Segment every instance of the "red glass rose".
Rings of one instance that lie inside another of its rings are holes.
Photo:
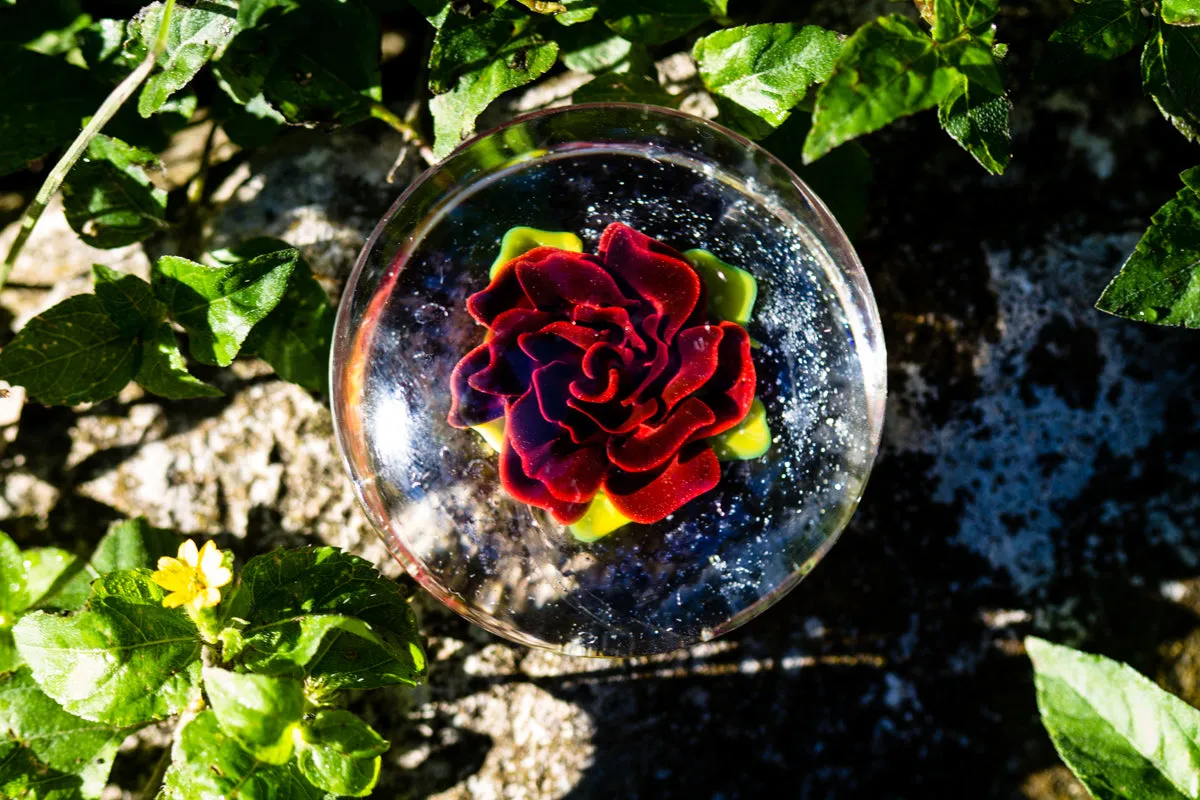
[[[597,257],[546,246],[533,249],[502,265],[488,287],[467,299],[468,312],[490,332],[485,342],[466,355],[453,370],[450,424],[461,429],[502,418],[506,419],[499,474],[506,490],[520,501],[549,510],[563,525],[578,521],[600,489],[620,512],[635,522],[655,523],[716,486],[720,478],[718,460],[706,439],[736,426],[746,417],[756,391],[749,336],[741,325],[709,317],[704,284],[695,270],[677,251],[623,224],[613,223],[603,232]]]

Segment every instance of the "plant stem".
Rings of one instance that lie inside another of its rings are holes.
[[[381,103],[373,102],[371,106],[371,116],[384,122],[402,135],[406,143],[413,145],[427,165],[432,165],[437,162],[430,147],[415,127],[402,119]]]
[[[4,285],[21,251],[37,223],[69,172],[86,150],[92,140],[132,95],[153,70],[158,57],[164,49],[175,0],[166,0],[157,34],[153,46],[139,65],[114,89],[97,110],[95,114],[52,169],[32,202],[23,214],[17,235],[4,261],[0,266],[0,289]]]

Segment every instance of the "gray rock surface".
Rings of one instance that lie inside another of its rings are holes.
[[[429,684],[417,690],[367,693],[353,702],[394,743],[378,796],[461,798],[748,798],[780,793],[795,797],[1082,797],[1039,728],[1021,636],[1031,632],[1125,658],[1192,698],[1196,693],[1195,577],[1200,569],[1200,416],[1195,333],[1157,330],[1105,317],[1090,307],[1155,207],[1175,191],[1175,173],[1192,163],[1174,133],[1142,107],[1118,120],[1088,113],[1110,87],[1102,82],[1071,103],[1058,96],[1025,99],[1038,118],[1018,117],[1017,162],[1005,178],[987,178],[924,116],[870,139],[876,170],[868,229],[857,243],[877,291],[888,337],[891,390],[884,448],[860,512],[838,545],[805,583],[768,613],[724,639],[661,657],[616,661],[579,659],[526,650],[474,629],[421,594],[416,599],[433,663]],[[340,463],[325,402],[247,362],[206,376],[227,392],[226,398],[165,405],[131,387],[118,399],[80,410],[27,407],[0,413],[0,526],[27,544],[52,538],[82,548],[99,537],[107,520],[130,514],[232,546],[240,556],[320,540],[361,554],[399,575],[357,508]],[[395,138],[352,133],[329,137],[298,136],[224,181],[205,238],[215,247],[257,235],[280,236],[299,246],[333,291],[348,274],[361,243],[415,169],[391,185],[384,180],[400,144]],[[35,236],[0,306],[12,327],[65,295],[85,288],[93,260],[144,274],[149,262],[140,247],[100,253],[78,243],[54,208]],[[143,738],[127,748],[153,761],[154,745]]]

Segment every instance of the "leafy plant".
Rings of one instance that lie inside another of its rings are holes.
[[[1118,800],[1182,800],[1200,795],[1200,711],[1162,690],[1127,665],[1031,637],[1026,639],[1026,648],[1034,665],[1038,704],[1042,720],[1064,762],[1096,798]]]
[[[266,797],[367,796],[375,784],[387,743],[357,716],[339,707],[344,689],[417,684],[424,676],[425,662],[412,613],[401,590],[360,559],[328,547],[276,552],[249,560],[235,583],[231,556],[206,543],[203,548],[139,519],[113,525],[87,562],[51,547],[23,551],[0,533],[0,658],[0,731],[10,737],[0,744],[0,784],[7,797],[98,798],[122,739],[145,725],[174,719],[174,739],[162,787],[164,797],[233,796],[252,784]]]

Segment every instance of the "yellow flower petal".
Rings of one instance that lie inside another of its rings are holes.
[[[185,568],[185,565],[173,557],[163,556],[158,559],[157,566],[159,570],[168,570],[174,568]]]
[[[190,571],[180,570],[166,570],[153,573],[151,577],[156,584],[169,592],[176,592],[185,591],[193,582],[193,576]]]
[[[219,567],[214,570],[206,572],[203,576],[204,581],[207,586],[214,587],[221,587],[230,583],[233,577],[232,572],[227,568],[223,567]]]
[[[203,592],[204,600],[204,605],[208,607],[216,606],[221,601],[221,593],[219,589],[215,588],[208,588]]]
[[[188,539],[179,546],[178,553],[178,559],[193,568],[197,567],[199,558],[197,547],[193,540]]]
[[[205,543],[199,552],[198,565],[199,571],[204,574],[220,566],[223,560],[223,556],[220,550],[217,549],[214,543],[210,540]]]
[[[174,592],[166,596],[163,600],[163,606],[170,608],[180,607],[191,600],[190,596],[186,592],[179,592]]]

